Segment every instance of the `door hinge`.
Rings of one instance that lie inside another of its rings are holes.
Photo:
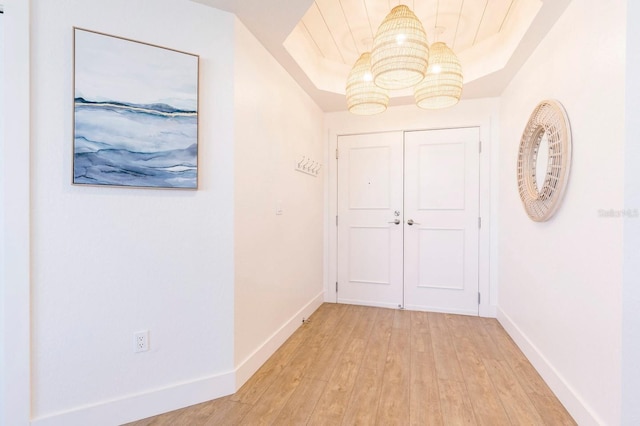
[[[479,153],[482,153],[482,141],[479,141]]]
[[[336,282],[335,285],[335,290],[337,294],[338,291],[338,282]]]
[[[336,221],[336,226],[338,226],[338,215],[336,215],[336,220],[335,223]]]
[[[482,223],[481,217],[478,217],[478,228],[481,229]]]
[[[335,158],[338,159],[339,157],[339,153],[338,148],[336,148],[335,153]]]
[[[481,303],[481,294],[482,293],[478,292],[478,305],[482,304]]]

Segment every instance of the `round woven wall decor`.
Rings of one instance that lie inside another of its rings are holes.
[[[554,100],[544,100],[534,110],[525,128],[520,142],[517,167],[518,190],[526,212],[531,219],[538,222],[546,221],[553,215],[559,206],[567,183],[571,159],[571,133],[570,124],[565,110],[559,102]],[[536,172],[538,156],[542,139],[546,138],[548,145],[548,156],[545,178],[540,188],[537,183]]]

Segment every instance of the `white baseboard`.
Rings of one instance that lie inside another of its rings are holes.
[[[234,393],[284,342],[301,324],[301,319],[309,317],[324,301],[324,291],[316,296],[293,316],[260,347],[233,371],[142,393],[123,397],[118,399],[80,407],[67,411],[32,419],[31,426],[111,426],[130,422],[208,401]]]
[[[492,318],[496,318],[497,316],[497,306],[493,305],[480,305],[479,310],[479,316],[481,317]]]
[[[567,410],[578,424],[586,426],[591,425],[595,426],[604,424],[590,408],[580,397],[571,386],[536,346],[522,331],[507,314],[505,314],[498,306],[497,313],[497,319],[531,363]]]
[[[139,394],[127,396],[119,399],[81,407],[68,411],[33,419],[30,424],[33,426],[82,426],[86,425],[99,426],[111,426],[141,419],[193,405],[221,397],[235,392],[235,375],[233,371],[226,373]]]
[[[412,311],[432,312],[441,313],[447,313],[451,314],[473,316],[477,316],[478,314],[477,310],[450,309],[444,309],[437,306],[429,306],[415,305],[405,304],[404,309]]]
[[[324,291],[322,291],[294,315],[274,333],[257,349],[236,367],[236,389],[239,389],[267,360],[302,324],[302,318],[308,318],[324,301]]]
[[[365,300],[349,299],[342,298],[337,300],[336,303],[343,304],[353,305],[366,306],[383,308],[392,309],[399,309],[398,304],[381,302],[374,302]]]

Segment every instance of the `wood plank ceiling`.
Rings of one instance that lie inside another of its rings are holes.
[[[392,8],[400,4],[405,4],[411,8],[424,25],[430,43],[437,41],[444,41],[457,53],[473,47],[480,42],[501,32],[509,18],[514,5],[519,0],[408,0],[401,2],[394,0],[315,0],[298,24],[301,34],[308,38],[309,45],[313,46],[318,56],[326,60],[352,65],[362,52],[370,51],[374,35],[379,25]]]

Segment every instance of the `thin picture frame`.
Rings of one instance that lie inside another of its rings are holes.
[[[72,184],[79,185],[171,189],[198,189],[199,104],[199,55],[76,27],[73,27],[73,151]]]

